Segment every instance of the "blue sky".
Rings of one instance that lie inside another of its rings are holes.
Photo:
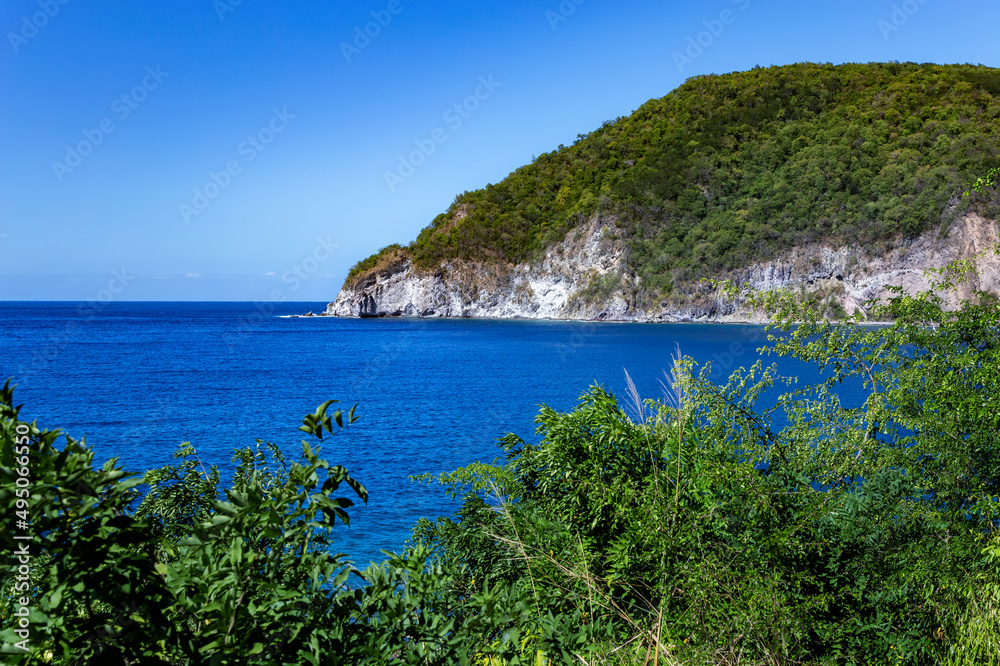
[[[689,76],[800,62],[904,61],[1000,65],[1000,5],[960,0],[802,2],[754,0],[720,0],[692,3],[590,0],[511,0],[501,3],[415,0],[279,3],[260,0],[178,0],[171,3],[64,0],[5,0],[0,15],[0,300],[85,300],[109,296],[122,300],[252,300],[328,301],[334,298],[350,266],[386,244],[410,241],[461,192],[497,182],[521,164],[673,90]]]

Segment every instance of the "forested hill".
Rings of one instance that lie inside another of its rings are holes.
[[[987,216],[996,218],[996,200],[961,199],[970,182],[1000,161],[1000,70],[980,65],[876,64],[800,64],[692,78],[663,98],[650,100],[628,117],[620,117],[518,169],[502,181],[461,195],[407,247],[394,245],[356,264],[348,277],[347,286],[396,260],[409,258],[416,268],[435,268],[452,258],[499,264],[532,261],[595,213],[612,216],[627,245],[627,271],[650,291],[667,294],[674,285],[747,265],[792,247],[816,241],[866,246],[935,228],[974,205]]]

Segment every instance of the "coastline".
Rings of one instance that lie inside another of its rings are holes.
[[[432,271],[405,259],[373,269],[346,282],[325,310],[312,316],[448,318],[557,320],[583,322],[604,321],[623,323],[703,323],[768,324],[772,319],[751,310],[747,295],[779,291],[790,292],[814,303],[825,320],[837,322],[855,316],[866,317],[866,303],[891,298],[897,288],[910,295],[932,288],[932,274],[959,259],[971,260],[977,272],[976,280],[942,296],[947,310],[955,307],[976,289],[1000,294],[1000,256],[988,251],[996,245],[1000,224],[972,213],[955,220],[947,230],[935,230],[911,239],[902,238],[886,249],[814,245],[795,247],[769,261],[717,275],[715,284],[681,285],[671,297],[646,294],[642,280],[628,272],[624,263],[625,248],[612,219],[597,218],[566,237],[537,262],[507,266],[459,261],[445,262]],[[863,322],[872,325],[885,325],[889,322]]]
[[[727,319],[723,320],[707,318],[701,320],[695,319],[681,319],[674,321],[634,319],[582,319],[543,317],[459,317],[441,316],[427,317],[400,315],[388,315],[372,317],[345,316],[337,314],[308,314],[279,315],[279,318],[325,318],[358,320],[367,319],[382,319],[426,322],[431,320],[450,321],[466,320],[508,322],[562,322],[580,324],[645,324],[708,325],[775,326],[780,323],[772,320]],[[861,321],[854,324],[860,326],[890,326],[895,322],[889,321]],[[846,320],[827,319],[822,321],[832,324],[846,323]],[[791,325],[800,325],[802,321],[794,321]]]

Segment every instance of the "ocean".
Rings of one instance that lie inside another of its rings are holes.
[[[502,454],[495,440],[509,431],[536,440],[533,421],[541,404],[568,411],[595,381],[626,402],[626,370],[644,398],[662,398],[664,376],[677,349],[700,364],[712,362],[714,380],[723,381],[735,367],[753,365],[766,336],[762,326],[728,324],[625,324],[600,322],[384,319],[290,318],[286,315],[323,311],[325,303],[140,303],[0,302],[0,381],[12,378],[22,418],[87,440],[99,463],[115,456],[125,468],[138,473],[169,463],[180,442],[191,442],[205,465],[218,465],[225,481],[232,471],[231,452],[261,440],[277,442],[288,456],[299,457],[302,417],[330,398],[348,408],[356,404],[360,421],[324,441],[323,458],[344,466],[370,491],[369,503],[350,510],[351,527],[338,526],[334,545],[360,567],[383,557],[380,550],[401,551],[417,518],[450,515],[456,508],[440,487],[409,482],[410,475],[446,472],[476,461],[490,462]],[[799,386],[821,379],[815,368],[789,359],[770,358],[784,375],[799,377]],[[861,404],[862,396],[857,387],[843,390],[844,403]]]

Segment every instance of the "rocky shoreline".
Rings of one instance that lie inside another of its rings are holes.
[[[359,278],[344,288],[320,316],[518,319],[541,319],[574,321],[763,323],[767,320],[752,313],[744,302],[749,293],[783,289],[820,299],[848,315],[859,309],[864,301],[889,295],[888,287],[899,286],[911,294],[930,286],[924,272],[958,259],[974,257],[979,277],[945,299],[952,306],[976,289],[1000,293],[1000,256],[988,250],[997,244],[998,224],[973,214],[955,219],[944,234],[933,230],[913,239],[901,239],[879,254],[859,247],[804,246],[795,248],[769,262],[756,264],[723,276],[737,289],[735,299],[704,285],[671,300],[644,304],[640,280],[627,274],[624,263],[625,245],[612,219],[594,217],[586,226],[572,231],[538,263],[500,266],[451,261],[432,271],[420,269],[407,260]]]

